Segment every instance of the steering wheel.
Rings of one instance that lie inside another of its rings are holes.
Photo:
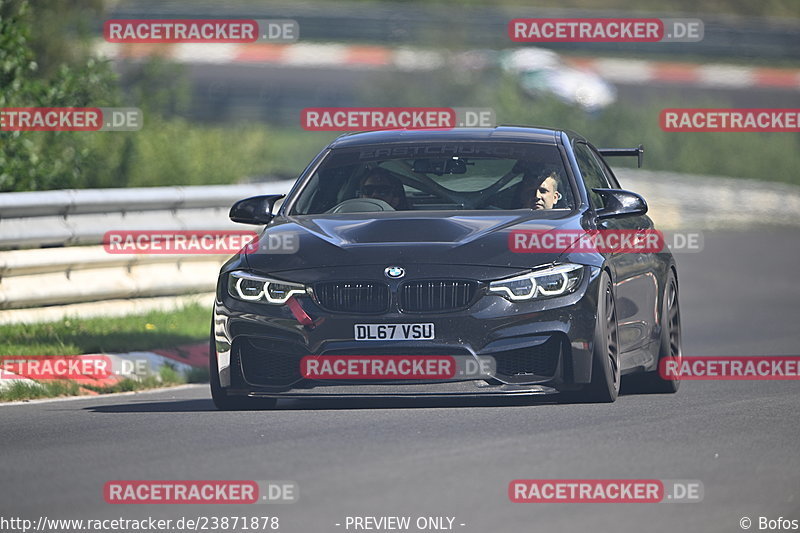
[[[327,214],[350,213],[373,212],[392,211],[396,211],[392,206],[383,200],[375,198],[353,198],[341,202],[326,212]]]

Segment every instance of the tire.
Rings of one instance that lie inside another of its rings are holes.
[[[226,391],[222,388],[219,378],[217,367],[215,340],[212,330],[209,349],[209,359],[210,389],[213,402],[216,408],[223,411],[238,410],[272,409],[277,405],[277,399],[271,398],[251,398],[240,396],[229,396]]]
[[[663,379],[658,370],[662,360],[671,357],[681,360],[682,356],[682,336],[677,282],[674,272],[670,269],[662,299],[661,328],[658,362],[656,370],[647,373],[642,376],[642,387],[645,392],[664,393],[676,393],[680,385],[680,379],[671,380]]]
[[[620,389],[621,378],[619,356],[618,328],[613,285],[608,275],[604,270],[600,280],[597,307],[597,318],[595,327],[591,381],[585,388],[578,393],[578,400],[583,402],[602,403],[612,403],[617,399]]]

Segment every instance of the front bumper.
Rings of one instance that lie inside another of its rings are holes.
[[[591,380],[593,341],[596,317],[599,269],[588,268],[578,290],[566,296],[523,303],[512,303],[498,295],[485,295],[463,311],[420,316],[396,311],[375,315],[331,313],[319,307],[310,297],[302,296],[297,301],[314,323],[303,325],[288,307],[245,302],[230,298],[221,281],[215,304],[212,347],[220,384],[228,395],[282,398],[350,398],[500,396],[538,395],[579,388]],[[308,355],[433,356],[451,355],[464,359],[493,357],[495,369],[492,375],[479,379],[459,377],[433,380],[325,380],[304,378],[300,371],[300,360]],[[433,322],[437,338],[426,341],[354,341],[354,324],[411,323]]]

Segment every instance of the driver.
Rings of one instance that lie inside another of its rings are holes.
[[[402,210],[409,209],[405,191],[401,181],[385,169],[378,167],[369,171],[362,181],[358,193],[358,197],[363,198],[372,198],[382,200],[386,202],[396,210]]]
[[[545,209],[552,209],[562,196],[558,191],[559,175],[554,170],[553,172],[542,174],[525,174],[520,186],[520,198],[523,208],[528,208],[536,210]]]

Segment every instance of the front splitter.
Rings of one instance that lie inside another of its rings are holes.
[[[240,394],[255,398],[317,399],[322,398],[411,398],[450,397],[504,397],[557,394],[557,389],[541,385],[518,385],[508,384],[494,385],[481,381],[447,383],[398,385],[394,384],[360,384],[356,386],[335,384],[328,385],[322,384],[310,389],[295,389],[283,392],[275,392],[236,390],[229,390],[227,394],[234,395]]]

